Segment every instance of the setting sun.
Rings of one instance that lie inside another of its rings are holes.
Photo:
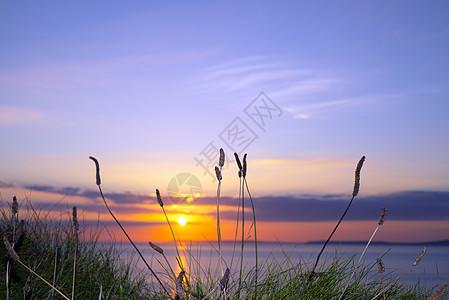
[[[186,217],[184,216],[182,216],[177,219],[179,220],[177,220],[180,225],[181,226],[185,226],[185,225],[187,222],[188,221]]]

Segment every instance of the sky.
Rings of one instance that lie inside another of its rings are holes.
[[[292,1],[192,1],[188,2],[138,1],[123,3],[119,1],[35,2],[26,4],[0,0],[0,191],[2,207],[6,208],[16,194],[22,207],[32,206],[56,218],[70,219],[70,207],[77,206],[84,224],[105,224],[119,239],[123,238],[104,206],[95,183],[95,167],[89,156],[95,156],[100,162],[102,186],[109,204],[137,241],[168,241],[171,235],[155,196],[156,187],[162,192],[168,217],[181,240],[216,240],[216,203],[217,183],[214,168],[218,163],[218,149],[224,148],[226,161],[222,174],[220,209],[223,239],[233,240],[237,214],[239,183],[234,151],[242,158],[247,152],[247,181],[255,206],[259,239],[267,241],[305,242],[326,239],[349,202],[354,182],[354,171],[360,157],[367,156],[362,170],[360,192],[335,236],[336,240],[367,240],[375,227],[382,207],[388,210],[387,220],[376,238],[383,241],[411,242],[449,239],[449,121],[449,26],[447,1],[350,1],[328,2]],[[247,221],[252,214],[249,202],[245,200]],[[181,215],[188,219],[184,227],[176,222]]]

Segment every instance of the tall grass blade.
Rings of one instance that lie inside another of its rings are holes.
[[[177,254],[177,260],[179,265],[181,269],[185,269],[184,268],[178,248],[175,236],[170,222],[164,208],[164,204],[161,197],[160,192],[157,188],[156,190],[156,194],[158,202],[162,209],[168,225],[170,229],[174,243]]]
[[[73,268],[73,272],[72,295],[72,300],[74,299],[75,292],[75,288],[76,268],[77,255],[78,241],[78,237],[79,225],[77,215],[77,210],[76,206],[74,206],[72,212],[72,216],[74,231],[75,240],[74,259]]]
[[[310,273],[309,278],[310,280],[314,276],[316,267],[317,267],[320,257],[328,243],[339,226],[344,217],[349,209],[353,201],[353,200],[357,195],[359,191],[360,185],[360,175],[361,169],[365,160],[365,156],[362,156],[357,165],[355,172],[355,179],[352,197],[346,209],[341,217],[323,246],[317,257],[316,261]]]
[[[58,261],[59,249],[59,238],[57,233],[56,232],[53,236],[54,248],[55,252],[54,261],[53,282],[53,284],[54,286],[56,282],[57,270]],[[51,297],[51,299],[54,299],[54,290],[52,290]]]
[[[12,219],[11,217],[13,228],[13,242],[12,247],[14,247],[14,245],[16,238],[16,225],[18,218],[18,204],[16,196],[13,196],[13,198],[11,206],[11,211]],[[10,294],[9,288],[10,286],[9,282],[10,278],[10,261],[8,258],[6,268],[6,299],[9,300],[10,296],[9,294]]]
[[[382,226],[384,222],[386,215],[387,212],[386,208],[382,208],[380,217],[378,223],[378,224],[367,243],[350,277],[342,293],[339,298],[339,300],[343,297],[360,263],[362,258],[364,255],[373,238],[377,232],[380,226]]]
[[[158,282],[169,298],[171,298],[170,294],[168,292],[161,281],[147,262],[140,251],[129,236],[121,224],[115,216],[112,211],[109,207],[106,201],[103,193],[101,187],[101,182],[99,170],[100,170],[98,161],[95,157],[89,156],[89,159],[93,160],[95,164],[96,168],[96,183],[99,189],[100,194],[105,205],[107,209],[115,221],[119,226],[129,241],[135,249],[144,263]]]
[[[245,153],[243,163],[243,168],[244,172],[242,172],[244,184],[245,184],[251,204],[253,216],[254,235],[255,241],[255,296],[257,299],[258,272],[258,247],[257,230],[257,226],[255,208],[252,196],[251,195],[248,185],[246,177],[247,171],[247,164],[246,159],[247,155]]]
[[[243,268],[243,256],[244,252],[245,234],[245,228],[244,221],[245,223],[244,212],[245,208],[244,203],[244,194],[245,190],[244,181],[242,178],[244,174],[244,167],[241,163],[241,162],[237,153],[234,153],[238,167],[239,168],[238,175],[240,179],[240,186],[239,191],[241,191],[241,195],[239,203],[239,206],[241,202],[242,220],[242,234],[240,259],[240,263],[239,278],[237,292],[237,299],[239,299],[240,295],[240,291],[242,286]],[[246,175],[246,164],[245,166],[245,177]],[[246,161],[246,159],[243,160]],[[245,156],[246,158],[246,153]]]
[[[241,173],[242,166],[239,158],[237,153],[234,153],[235,158],[239,169],[238,171],[239,181],[239,186],[238,203],[237,210],[236,223],[236,227],[234,241],[233,250],[231,260],[230,268],[232,268],[233,264],[233,263],[237,241],[238,230],[239,226],[240,208],[240,204],[242,192],[242,185],[243,187]]]
[[[225,158],[224,150],[220,147],[219,166],[219,167],[215,166],[215,170],[217,181],[218,179],[217,194],[216,200],[217,206],[217,235],[219,251],[219,255],[220,269],[223,277],[224,274],[223,267],[222,249],[221,240],[220,214],[219,210],[220,194],[221,190],[222,174],[222,167],[224,166]]]

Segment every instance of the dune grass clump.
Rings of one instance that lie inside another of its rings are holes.
[[[124,257],[117,249],[113,243],[100,243],[99,238],[103,228],[99,226],[90,230],[86,228],[75,229],[77,223],[73,223],[69,212],[60,214],[58,219],[48,217],[47,213],[33,207],[28,199],[25,199],[19,211],[22,220],[16,224],[18,220],[11,217],[8,205],[0,202],[0,233],[3,238],[0,254],[0,299],[111,299],[115,296],[119,299],[152,299],[154,294],[148,286],[143,274],[137,271],[135,259]],[[99,298],[101,289],[103,297]],[[8,279],[8,285],[4,284]]]

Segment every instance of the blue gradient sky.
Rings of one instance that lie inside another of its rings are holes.
[[[210,2],[202,1],[169,3],[141,1],[126,4],[113,1],[63,3],[45,1],[23,4],[1,1],[0,9],[0,186],[4,202],[13,194],[23,195],[36,187],[33,201],[44,203],[57,201],[51,197],[57,190],[69,205],[85,205],[85,217],[97,210],[88,205],[90,200],[63,188],[95,189],[92,162],[86,158],[91,154],[101,161],[104,188],[111,193],[149,196],[149,203],[154,203],[154,190],[157,186],[165,194],[171,178],[182,171],[192,173],[200,179],[204,196],[213,195],[217,186],[193,160],[212,141],[231,157],[233,151],[221,142],[219,135],[237,116],[259,137],[243,151],[248,153],[250,167],[248,178],[256,197],[298,197],[307,193],[321,201],[324,194],[349,195],[352,191],[353,172],[358,159],[365,154],[367,158],[362,174],[361,196],[386,195],[414,191],[443,193],[446,200],[449,189],[449,123],[449,26],[447,1],[422,2],[414,1],[377,2],[343,1],[333,3],[246,1]],[[263,132],[243,111],[262,91],[283,111],[281,117],[273,116]],[[238,193],[238,180],[234,164],[224,171],[223,193],[230,198]],[[433,219],[430,212],[427,218],[449,227],[449,213]],[[421,203],[426,210],[438,207],[431,196]],[[393,219],[414,221],[415,217],[409,211],[405,220],[399,209]],[[431,227],[420,238],[428,237],[435,227]],[[432,237],[436,239],[449,238],[443,233]],[[421,208],[415,205],[416,220]]]

